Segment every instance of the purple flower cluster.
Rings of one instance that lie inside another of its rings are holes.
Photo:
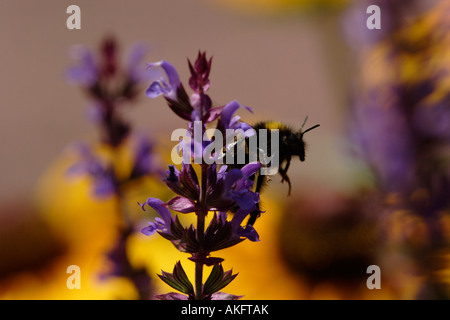
[[[83,46],[78,46],[73,48],[72,52],[76,62],[67,72],[67,77],[68,81],[81,86],[91,99],[91,106],[90,115],[93,120],[98,123],[102,134],[103,141],[113,146],[117,146],[128,136],[130,129],[130,125],[121,117],[119,109],[127,102],[131,102],[137,97],[139,85],[145,80],[145,69],[142,64],[142,59],[146,56],[147,52],[146,46],[142,44],[136,45],[129,54],[128,60],[123,67],[119,62],[118,51],[118,45],[114,38],[106,38],[101,45],[99,54],[97,55],[88,48]]]
[[[260,168],[260,162],[248,163],[241,168],[230,168],[225,165],[219,166],[215,163],[209,164],[202,160],[199,164],[201,174],[198,175],[192,163],[183,163],[180,169],[170,164],[165,180],[166,186],[176,194],[173,198],[166,202],[155,198],[149,198],[141,205],[144,211],[147,204],[160,215],[141,230],[146,235],[151,235],[157,232],[166,239],[170,240],[179,251],[191,254],[190,260],[196,262],[196,272],[195,289],[184,274],[181,264],[177,263],[172,274],[164,272],[160,277],[165,282],[188,296],[173,293],[157,296],[162,299],[213,299],[219,297],[238,298],[217,291],[236,277],[229,272],[223,272],[221,264],[223,258],[211,257],[212,252],[233,246],[245,239],[252,241],[259,241],[259,235],[251,225],[241,226],[243,220],[252,212],[258,210],[259,194],[252,191],[253,176]],[[151,83],[145,94],[151,99],[163,95],[170,109],[177,115],[188,122],[187,136],[193,136],[194,122],[201,122],[202,137],[206,129],[206,124],[217,120],[217,128],[226,138],[226,129],[240,130],[244,135],[249,136],[254,133],[253,129],[234,114],[241,107],[250,111],[250,108],[241,106],[238,102],[233,101],[223,106],[213,107],[207,92],[210,86],[209,76],[211,68],[212,58],[206,59],[206,53],[199,52],[195,63],[188,62],[190,72],[189,85],[194,92],[189,96],[180,80],[178,73],[173,65],[165,60],[147,65]],[[182,150],[201,150],[190,154],[191,160],[198,156],[203,159],[204,152],[212,141],[203,141],[199,148],[195,147],[195,140],[181,141],[186,144]],[[195,213],[197,217],[197,226],[183,227],[176,214],[172,214],[171,210],[180,213]],[[206,283],[202,283],[202,265],[215,266]],[[213,216],[205,231],[205,218],[209,212],[213,212]],[[233,217],[228,220],[228,213],[232,213]]]
[[[86,47],[74,47],[76,62],[67,72],[67,77],[70,82],[80,85],[90,98],[92,103],[91,116],[101,133],[101,142],[98,148],[94,148],[84,143],[78,143],[72,148],[76,153],[77,159],[67,172],[69,176],[84,176],[89,178],[92,186],[94,198],[114,197],[117,204],[117,211],[122,219],[118,227],[119,231],[118,237],[106,255],[110,263],[110,270],[102,273],[100,278],[121,277],[128,278],[135,287],[140,299],[150,299],[152,289],[151,278],[145,269],[133,267],[128,258],[126,247],[127,240],[134,232],[133,224],[123,205],[125,194],[125,188],[131,181],[158,173],[154,159],[153,144],[146,135],[133,132],[131,126],[123,117],[120,109],[127,103],[134,102],[140,85],[145,79],[146,73],[145,64],[141,63],[147,51],[144,45],[139,44],[132,49],[127,62],[123,65],[119,63],[118,54],[118,46],[114,38],[107,38],[102,42],[98,56]],[[124,149],[131,150],[132,158],[129,172],[117,167],[117,160]]]
[[[107,198],[121,193],[120,189],[130,182],[148,176],[158,174],[155,161],[154,146],[147,136],[135,134],[131,138],[131,142],[135,142],[131,145],[132,157],[131,169],[128,174],[118,174],[118,169],[113,164],[113,159],[107,156],[103,157],[94,150],[87,144],[82,142],[76,143],[71,146],[71,151],[74,151],[77,158],[72,166],[69,167],[67,174],[70,177],[80,177],[84,176],[89,178],[92,186],[92,193],[95,198]]]

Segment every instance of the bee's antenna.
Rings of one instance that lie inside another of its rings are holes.
[[[308,115],[307,115],[304,120],[301,126],[300,131],[301,135],[303,135],[307,132],[315,128],[321,126],[318,124],[304,131],[302,131],[303,128],[306,123],[307,119],[308,119]]]
[[[308,118],[308,115],[307,115],[304,120],[300,128],[300,130],[302,130]]]
[[[320,126],[320,124],[318,124],[314,126],[309,128],[309,129],[306,130],[302,132],[302,135],[311,130],[316,128]]]

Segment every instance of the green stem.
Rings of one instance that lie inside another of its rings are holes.
[[[199,201],[201,209],[197,212],[197,239],[200,246],[199,254],[203,251],[204,238],[205,222],[205,218],[208,211],[206,202],[207,180],[207,171],[208,167],[204,162],[201,166],[202,169],[201,174],[201,188],[200,197]],[[195,275],[195,296],[196,300],[201,300],[203,296],[203,285],[202,281],[203,275],[203,262],[196,262]]]
[[[203,285],[202,281],[203,271],[203,263],[201,262],[196,262],[195,271],[195,299],[198,300],[202,300],[203,294]]]

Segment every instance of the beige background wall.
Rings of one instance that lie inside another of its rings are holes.
[[[66,83],[64,73],[70,62],[67,49],[74,44],[86,44],[94,48],[105,34],[114,34],[127,48],[138,40],[151,44],[152,48],[148,61],[166,59],[177,67],[183,80],[187,83],[188,72],[186,58],[194,59],[198,50],[205,50],[214,56],[211,80],[211,97],[218,103],[225,103],[235,99],[243,104],[254,107],[254,115],[240,114],[249,121],[275,119],[299,126],[307,114],[311,124],[320,123],[322,127],[307,137],[310,147],[305,165],[292,165],[291,174],[294,186],[326,183],[337,187],[345,186],[353,171],[342,147],[342,111],[345,107],[351,63],[340,33],[340,25],[337,15],[308,17],[297,15],[282,18],[246,15],[221,6],[213,1],[187,1],[183,0],[141,1],[98,0],[94,1],[62,1],[0,0],[0,201],[28,195],[32,192],[37,180],[68,143],[78,140],[95,138],[95,130],[85,117],[86,99],[79,89]],[[163,99],[151,100],[145,97],[143,88],[141,99],[129,116],[137,126],[168,141],[171,130],[184,125],[165,105]],[[82,30],[67,30],[66,25],[66,7],[75,3],[81,7]]]

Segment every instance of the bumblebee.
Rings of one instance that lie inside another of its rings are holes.
[[[271,147],[271,130],[278,129],[279,147],[279,162],[278,173],[282,178],[281,182],[287,182],[289,187],[288,194],[289,196],[291,192],[291,183],[288,175],[287,174],[292,158],[298,156],[302,163],[305,159],[305,149],[304,134],[320,126],[319,123],[303,131],[303,129],[308,117],[306,117],[299,130],[296,130],[282,123],[274,121],[259,122],[252,126],[255,130],[258,137],[258,144],[260,140],[259,139],[260,129],[267,129],[267,153],[271,154],[270,145]],[[256,179],[255,188],[255,193],[260,193],[269,180],[269,177],[258,173],[254,179]],[[253,225],[260,214],[259,208],[251,213],[247,225]],[[249,159],[248,150],[248,142],[247,140],[246,151],[246,158],[247,164]],[[234,165],[232,167],[241,167],[244,165]]]

